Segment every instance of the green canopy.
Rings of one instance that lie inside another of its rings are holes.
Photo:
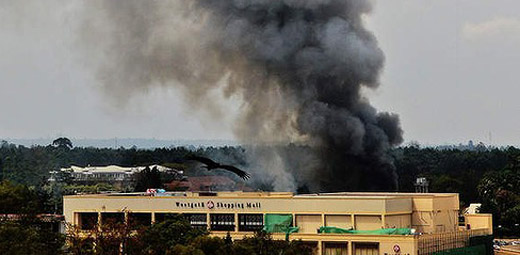
[[[293,220],[293,216],[290,214],[266,214],[264,218],[265,223],[264,226],[263,231],[267,232],[268,233],[285,233],[286,235],[286,239],[288,239],[289,235],[292,233],[298,232],[299,228],[297,227],[293,227],[292,224]]]
[[[356,230],[333,227],[328,226],[326,227],[320,227],[319,231],[321,232],[319,233],[326,233],[347,234],[372,235],[410,235],[411,233],[411,229],[409,228],[389,228],[374,230]]]

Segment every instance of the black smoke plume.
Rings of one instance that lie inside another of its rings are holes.
[[[236,122],[234,132],[239,140],[251,145],[247,149],[247,167],[258,181],[271,182],[276,190],[294,190],[301,185],[312,191],[371,190],[396,190],[397,180],[388,149],[402,142],[402,133],[397,115],[377,111],[360,92],[363,87],[374,89],[379,86],[379,75],[383,67],[384,56],[373,34],[364,28],[363,17],[371,11],[370,1],[358,0],[196,0],[188,1],[94,0],[84,3],[85,17],[81,42],[87,46],[90,63],[95,64],[105,90],[122,98],[152,86],[176,86],[183,92],[190,107],[205,109],[218,118],[219,114],[224,114],[210,95],[213,90],[221,91],[226,97],[237,96],[241,98],[240,117]]]

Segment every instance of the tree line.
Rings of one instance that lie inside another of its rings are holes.
[[[121,254],[130,255],[240,255],[244,254],[261,255],[312,255],[313,248],[300,241],[287,241],[273,240],[270,235],[264,232],[258,232],[253,236],[238,240],[232,240],[228,233],[227,238],[210,237],[208,232],[203,229],[192,228],[188,220],[181,215],[172,215],[162,222],[151,225],[141,225],[132,223],[104,221],[102,225],[95,227],[90,231],[83,231],[76,226],[68,225],[64,235],[50,228],[48,223],[39,217],[41,208],[45,207],[41,195],[27,186],[14,184],[8,181],[2,181],[0,185],[0,254],[7,255],[113,255]]]
[[[467,206],[471,203],[483,203],[482,211],[494,213],[494,224],[497,230],[510,234],[519,233],[520,207],[516,206],[520,203],[520,150],[514,147],[498,148],[488,148],[481,146],[473,150],[454,148],[426,148],[415,145],[393,148],[391,152],[398,177],[399,192],[411,192],[415,190],[414,184],[416,177],[426,177],[430,183],[429,192],[454,192],[460,194],[461,207]],[[65,139],[56,140],[51,145],[27,147],[0,141],[0,178],[14,183],[24,185],[33,190],[39,197],[39,207],[42,212],[56,212],[56,203],[49,202],[53,190],[45,189],[48,185],[49,171],[72,165],[84,166],[113,164],[125,166],[168,164],[183,170],[183,158],[192,153],[200,155],[219,155],[229,160],[231,164],[243,165],[245,148],[239,146],[190,148],[180,147],[149,149],[125,148],[112,149],[106,148],[87,148],[75,147]],[[111,188],[101,185],[94,187],[74,187],[74,189],[105,190]],[[191,171],[188,175],[199,174]]]

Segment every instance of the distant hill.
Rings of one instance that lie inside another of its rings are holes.
[[[74,146],[79,147],[111,148],[130,148],[134,147],[141,149],[165,148],[183,146],[205,147],[214,146],[218,147],[223,146],[235,146],[240,144],[238,142],[231,140],[171,140],[150,139],[140,138],[125,138],[103,139],[87,139],[69,138],[72,142]],[[53,139],[42,138],[30,139],[0,138],[0,140],[4,140],[10,143],[21,145],[28,147],[38,145],[46,146],[52,143]]]

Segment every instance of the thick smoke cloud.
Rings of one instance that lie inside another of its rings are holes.
[[[204,109],[217,119],[223,113],[210,95],[210,91],[222,91],[226,97],[238,96],[242,99],[241,114],[233,130],[238,138],[248,144],[267,145],[292,143],[288,146],[253,146],[247,150],[247,166],[257,179],[272,182],[277,190],[291,190],[304,186],[311,191],[368,190],[395,190],[397,183],[394,169],[388,150],[402,141],[402,133],[397,115],[377,111],[361,94],[362,87],[376,89],[379,85],[379,75],[383,67],[384,56],[373,34],[363,27],[362,16],[372,11],[370,2],[361,0],[227,0],[164,1],[113,0],[109,1],[88,1],[84,7],[84,23],[81,43],[86,47],[90,63],[96,67],[104,88],[108,93],[123,99],[134,93],[140,93],[152,86],[176,86],[184,92],[190,107]]]

